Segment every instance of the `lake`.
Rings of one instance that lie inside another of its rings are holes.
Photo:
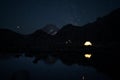
[[[106,73],[100,72],[97,68],[87,63],[91,63],[91,61],[89,62],[89,60],[84,61],[84,59],[81,59],[81,55],[79,58],[79,55],[75,54],[77,55],[52,55],[48,54],[44,55],[34,55],[34,56],[29,54],[29,55],[21,52],[19,56],[18,53],[14,54],[9,53],[11,54],[1,55],[0,58],[0,80],[111,80],[111,79],[108,75],[104,74]],[[19,78],[20,76],[21,78],[21,79]],[[17,79],[18,78],[20,79]]]

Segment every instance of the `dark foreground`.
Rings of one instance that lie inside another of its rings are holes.
[[[0,55],[0,66],[1,64],[0,80],[6,80],[4,79],[11,80],[52,80],[75,80],[119,80],[119,58],[119,50],[118,46],[114,47],[106,48],[94,48],[93,50],[87,51],[83,50],[75,52],[68,51],[54,52],[47,52],[30,51],[20,53],[18,52],[1,52]],[[86,58],[84,55],[86,54],[91,54],[91,56],[90,58]]]

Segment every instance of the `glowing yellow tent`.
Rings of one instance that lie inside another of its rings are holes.
[[[92,46],[92,43],[90,41],[86,41],[84,44],[84,46]]]

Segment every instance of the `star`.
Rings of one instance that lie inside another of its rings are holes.
[[[17,29],[20,29],[20,26],[17,26]]]

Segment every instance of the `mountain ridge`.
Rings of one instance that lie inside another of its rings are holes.
[[[89,23],[83,26],[76,26],[71,24],[67,24],[62,27],[55,35],[52,35],[41,29],[37,30],[34,32],[30,34],[26,35],[22,35],[11,30],[5,29],[0,29],[0,38],[1,36],[0,44],[3,44],[0,47],[1,49],[2,47],[2,46],[7,45],[8,47],[12,47],[10,46],[14,45],[14,47],[20,46],[26,49],[28,47],[32,49],[32,48],[36,49],[34,48],[38,47],[44,50],[54,50],[56,48],[60,49],[59,48],[59,47],[62,48],[66,46],[66,43],[70,42],[70,45],[73,46],[83,46],[83,43],[86,41],[90,41],[95,45],[105,45],[112,44],[112,45],[117,43],[120,44],[120,40],[118,36],[119,36],[120,33],[118,27],[119,29],[120,23],[120,8],[119,8],[102,17],[98,18],[97,18],[95,22]]]

